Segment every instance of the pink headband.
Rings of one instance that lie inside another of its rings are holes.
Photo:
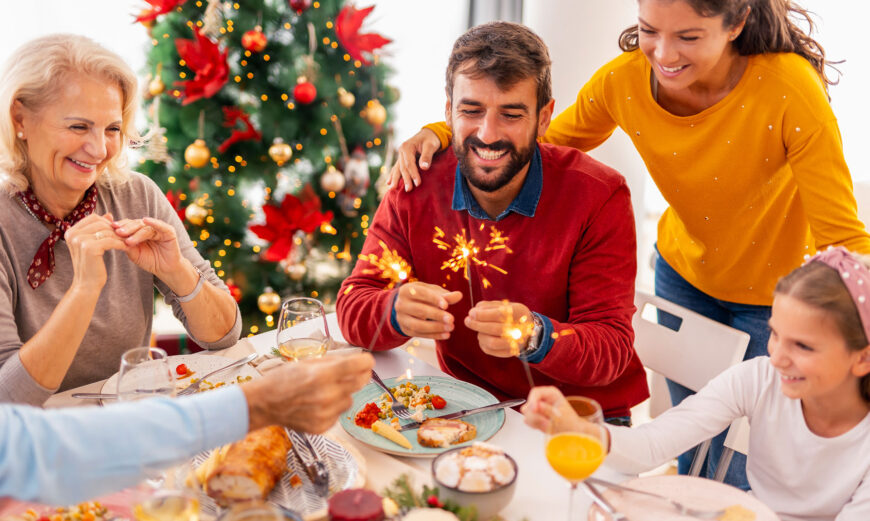
[[[870,272],[863,262],[856,259],[845,247],[840,246],[836,247],[830,247],[825,251],[807,259],[806,264],[813,261],[819,261],[835,269],[846,287],[858,311],[866,336],[870,340],[870,297]]]

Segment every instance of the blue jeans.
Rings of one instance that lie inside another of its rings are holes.
[[[771,308],[766,306],[739,304],[716,299],[695,288],[667,264],[656,249],[655,274],[655,294],[660,297],[721,323],[748,333],[750,340],[744,359],[767,355],[767,345],[769,334],[768,320],[771,314]],[[724,482],[745,490],[750,489],[745,472],[746,457],[739,453],[735,453],[728,470]],[[716,466],[722,451],[727,430],[713,438],[705,464],[702,468],[700,475],[712,478],[716,470]],[[694,393],[684,386],[668,380],[671,401],[675,405]],[[695,453],[694,449],[685,453],[678,458],[678,467],[680,474],[688,474]],[[669,314],[660,312],[658,319],[660,324],[676,329],[679,327],[679,319]]]

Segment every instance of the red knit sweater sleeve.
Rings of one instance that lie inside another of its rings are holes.
[[[581,383],[586,386],[601,386],[610,384],[626,373],[629,364],[636,356],[633,346],[633,331],[631,322],[634,311],[634,285],[637,267],[635,228],[629,190],[623,181],[590,217],[588,227],[574,249],[569,278],[570,282],[568,320],[563,323],[552,319],[554,344],[545,358],[534,367],[554,379],[571,384]]]
[[[358,260],[351,274],[343,283],[339,291],[336,307],[338,322],[344,338],[352,345],[367,347],[371,343],[381,319],[390,313],[397,289],[387,289],[388,281],[379,277],[379,273],[364,273],[374,267],[365,260]],[[383,251],[381,243],[385,244],[403,258],[410,261],[409,249],[404,234],[400,231],[401,223],[396,214],[396,198],[399,190],[394,189],[389,191],[379,206],[368,232],[362,251],[362,255],[374,254],[379,256]],[[374,345],[374,350],[384,350],[399,346],[409,339],[392,328],[388,315]]]

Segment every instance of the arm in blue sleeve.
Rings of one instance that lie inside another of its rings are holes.
[[[540,319],[543,325],[539,347],[529,356],[520,353],[519,358],[525,358],[526,361],[530,363],[540,363],[550,351],[554,343],[553,335],[554,327],[551,320],[547,317],[535,312],[531,312]]]
[[[401,329],[398,323],[397,318],[397,314],[395,306],[396,301],[398,297],[398,292],[397,290],[392,302],[392,306],[390,318],[390,323],[394,330],[401,335],[408,336]]]
[[[19,405],[0,405],[0,496],[52,504],[73,504],[134,485],[144,478],[143,469],[167,467],[182,462],[202,451],[237,440],[245,435],[248,425],[247,401],[239,386],[228,387],[182,399],[155,398],[101,408],[93,407],[45,410]]]

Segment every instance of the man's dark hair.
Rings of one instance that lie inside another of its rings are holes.
[[[531,77],[535,78],[537,86],[537,111],[541,110],[552,98],[550,59],[546,44],[532,31],[523,25],[509,22],[498,21],[484,24],[471,28],[456,40],[448,64],[446,76],[446,87],[448,99],[452,100],[452,92],[456,74],[465,74],[472,78],[491,78],[499,88],[505,90],[510,88],[518,82]]]

